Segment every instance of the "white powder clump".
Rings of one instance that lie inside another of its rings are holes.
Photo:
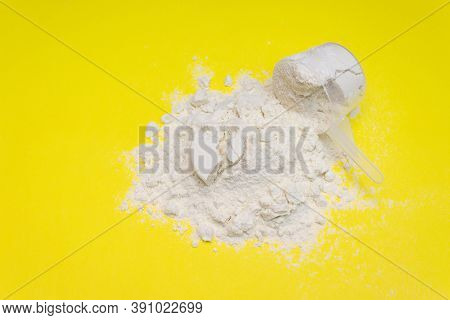
[[[228,87],[231,87],[233,83],[232,77],[229,75],[227,75],[224,80],[224,85]]]
[[[313,113],[303,113],[298,110],[287,110],[274,95],[271,80],[262,83],[248,76],[242,76],[237,82],[236,88],[229,94],[211,90],[208,79],[201,78],[198,91],[176,103],[172,116],[179,120],[166,121],[160,129],[167,133],[164,141],[178,145],[179,154],[161,143],[155,145],[149,157],[140,158],[138,148],[134,151],[137,159],[150,167],[158,163],[158,169],[153,172],[139,172],[133,187],[128,196],[128,201],[134,206],[155,205],[167,215],[177,220],[188,220],[194,230],[193,246],[197,246],[200,241],[218,241],[233,245],[239,245],[250,239],[256,239],[260,243],[276,243],[288,248],[296,246],[304,247],[312,244],[325,223],[324,212],[329,208],[346,206],[356,191],[349,188],[342,188],[342,181],[339,175],[333,173],[332,168],[343,156],[326,137],[319,135],[322,120]],[[326,100],[318,97],[309,102],[319,110],[325,107]],[[185,125],[192,129],[192,135],[188,132],[181,132],[176,140],[171,134]],[[206,153],[195,137],[209,130],[213,133],[204,135],[203,145],[208,147]],[[304,137],[303,143],[299,147],[304,163],[293,152],[292,143],[297,146]],[[242,131],[249,127],[253,130],[243,138]],[[273,131],[268,135],[268,128]],[[185,169],[182,173],[180,167]]]

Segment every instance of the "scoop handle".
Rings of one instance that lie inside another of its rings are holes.
[[[349,125],[347,117],[344,120],[330,127],[325,133],[331,138],[331,140],[335,143],[342,148],[349,158],[351,158],[368,177],[372,180],[377,183],[382,183],[384,179],[383,175],[379,169],[373,164],[355,144],[346,132],[348,130],[344,129]]]

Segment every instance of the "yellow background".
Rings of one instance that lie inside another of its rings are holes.
[[[131,183],[133,177],[121,159],[122,153],[138,145],[138,127],[162,116],[161,111],[0,3],[0,161],[1,175],[0,206],[0,293],[3,297],[123,217],[118,208]],[[342,43],[361,59],[440,5],[443,1],[272,1],[224,1],[48,1],[4,0],[8,5],[166,109],[171,108],[167,97],[176,89],[191,93],[195,85],[192,77],[193,55],[215,72],[213,87],[223,89],[223,78],[228,73],[235,76],[243,69],[261,75],[263,70],[270,72],[275,62],[285,56],[328,41]],[[120,224],[12,296],[17,299],[111,299],[308,298],[441,298],[437,294],[330,224],[321,235],[319,245],[303,259],[298,267],[292,266],[281,254],[250,246],[237,250],[221,245],[216,254],[211,250],[216,244],[204,244],[196,249],[192,248],[188,237],[175,234],[170,224],[153,223],[141,213]],[[357,142],[384,172],[386,179],[381,187],[376,186],[377,209],[331,212],[330,217],[363,241],[445,296],[450,296],[449,141],[449,43],[450,5],[362,62],[369,88],[360,115],[353,124]],[[364,188],[374,186],[365,180]]]

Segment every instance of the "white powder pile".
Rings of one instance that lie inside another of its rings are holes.
[[[343,156],[325,136],[319,135],[327,119],[321,111],[327,108],[327,100],[319,95],[310,97],[307,104],[315,107],[308,112],[305,108],[287,110],[274,95],[272,80],[262,83],[248,76],[244,76],[236,80],[235,88],[229,95],[209,88],[209,78],[200,77],[198,91],[173,104],[173,117],[166,115],[162,118],[164,123],[159,130],[173,133],[178,128],[186,125],[194,130],[193,137],[186,133],[175,139],[171,136],[163,137],[168,144],[179,144],[179,154],[161,143],[157,144],[147,143],[144,147],[156,146],[149,156],[139,159],[149,166],[158,164],[158,171],[150,173],[138,173],[134,185],[127,198],[127,206],[138,207],[145,205],[149,213],[157,217],[158,208],[166,215],[178,220],[187,220],[193,228],[193,245],[197,246],[200,241],[220,241],[228,244],[239,245],[250,239],[256,239],[260,243],[276,243],[288,248],[296,246],[306,247],[313,243],[326,221],[323,217],[325,210],[332,208],[341,208],[349,204],[358,194],[358,189],[343,187],[341,177],[333,172],[332,167],[340,160],[346,160]],[[205,135],[205,143],[209,148],[206,154],[195,137],[203,130],[221,127],[225,130],[217,130],[218,134]],[[300,149],[307,171],[297,155],[292,157],[292,143],[298,145],[302,138],[305,133]],[[241,130],[248,127],[254,128],[253,134],[242,139]],[[247,168],[254,168],[258,161],[263,162],[260,169],[250,172]],[[269,127],[277,128],[270,137],[265,136]],[[191,168],[184,173],[175,169],[177,162],[179,167]],[[227,77],[224,84],[231,85],[231,78]],[[265,151],[255,152],[258,145]],[[273,167],[281,170],[270,170],[269,164]],[[138,148],[133,152],[138,158]],[[153,143],[157,141],[158,137],[153,137]]]

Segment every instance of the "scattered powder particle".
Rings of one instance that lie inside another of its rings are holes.
[[[161,121],[166,124],[168,124],[174,120],[174,117],[168,114],[164,114],[161,118]]]
[[[224,85],[228,87],[231,87],[233,83],[232,77],[229,75],[227,75],[224,80]]]
[[[203,89],[207,89],[209,86],[211,81],[211,77],[213,76],[206,74],[199,76],[197,79],[199,87]]]
[[[152,121],[147,124],[147,128],[145,132],[146,137],[150,138],[154,137],[159,129],[158,125],[154,122]]]

